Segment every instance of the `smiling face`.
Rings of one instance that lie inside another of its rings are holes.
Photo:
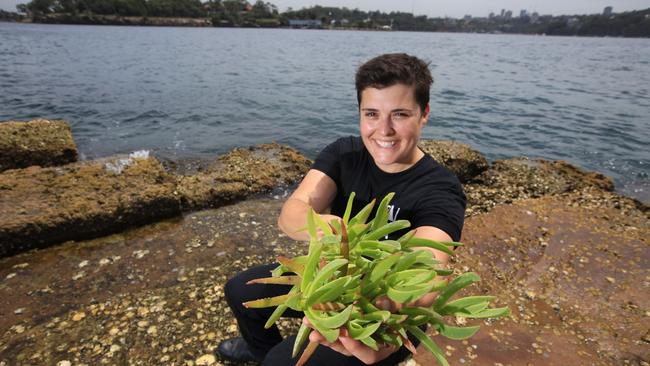
[[[423,126],[427,123],[429,112],[428,103],[423,113],[415,98],[414,87],[402,84],[396,84],[391,86],[380,89],[369,87],[361,91],[360,112],[360,132],[364,145],[373,158],[376,165],[382,170],[389,173],[396,173],[407,169],[414,165],[424,154],[417,146]]]

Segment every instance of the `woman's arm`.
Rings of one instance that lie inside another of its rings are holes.
[[[336,216],[325,213],[335,198],[337,191],[336,183],[328,176],[325,173],[311,168],[298,187],[287,200],[283,206],[278,221],[278,225],[281,230],[290,237],[296,240],[309,241],[309,234],[305,231],[299,231],[307,226],[306,220],[308,209],[311,208],[328,222]]]

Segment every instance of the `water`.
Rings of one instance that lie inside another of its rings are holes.
[[[216,155],[236,147],[274,141],[291,145],[312,157],[334,138],[357,132],[357,117],[353,75],[357,66],[380,52],[408,52],[430,61],[435,80],[431,102],[431,120],[423,132],[425,138],[450,139],[470,144],[491,159],[524,156],[566,160],[586,169],[600,171],[614,178],[618,191],[645,201],[650,201],[650,39],[630,39],[424,33],[237,29],[77,26],[0,23],[0,119],[61,118],[70,121],[81,156],[86,159],[146,149],[163,158],[176,159]]]

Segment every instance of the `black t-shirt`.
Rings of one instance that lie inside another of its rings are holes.
[[[334,180],[337,186],[337,194],[331,206],[331,213],[342,217],[350,194],[355,191],[355,197],[352,215],[357,213],[374,198],[378,199],[374,209],[387,193],[396,192],[389,206],[389,221],[405,219],[410,221],[412,229],[422,226],[432,226],[443,230],[455,241],[459,241],[463,225],[466,198],[461,185],[456,176],[438,163],[428,153],[414,165],[405,171],[394,173],[384,172],[378,167],[365,147],[360,137],[351,136],[338,139],[329,145],[319,154],[311,168],[324,173]],[[406,229],[389,236],[392,240],[397,238],[410,229]]]

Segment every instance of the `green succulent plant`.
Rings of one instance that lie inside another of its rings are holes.
[[[414,237],[415,229],[396,240],[384,240],[390,234],[411,226],[407,220],[388,221],[388,204],[395,194],[391,192],[381,201],[373,219],[367,222],[375,204],[375,199],[350,219],[355,194],[351,193],[343,218],[339,221],[326,222],[310,208],[307,218],[307,229],[311,238],[307,255],[292,258],[278,257],[279,266],[272,271],[272,277],[256,279],[248,283],[284,284],[293,286],[286,295],[249,301],[244,306],[254,308],[277,306],[264,327],[269,328],[289,308],[303,312],[313,327],[330,342],[337,341],[340,327],[346,327],[350,337],[377,351],[380,343],[407,347],[412,353],[417,352],[407,336],[407,332],[416,337],[433,355],[441,365],[448,365],[443,352],[419,326],[429,324],[443,336],[459,340],[471,337],[479,330],[478,326],[458,327],[447,324],[444,317],[455,316],[469,318],[495,318],[509,315],[508,307],[488,308],[494,296],[473,296],[452,300],[452,296],[465,287],[480,280],[478,275],[470,272],[459,275],[450,281],[440,277],[453,275],[453,270],[438,267],[441,263],[435,259],[431,251],[419,248],[432,248],[454,256],[453,247],[463,245],[456,242],[441,242]],[[374,306],[379,297],[386,297],[397,303],[410,304],[393,313]],[[303,323],[299,329],[293,349],[293,357],[297,356],[312,329]],[[437,297],[430,307],[419,307],[411,304],[431,292],[437,292]],[[304,365],[319,343],[309,343],[296,365]]]

